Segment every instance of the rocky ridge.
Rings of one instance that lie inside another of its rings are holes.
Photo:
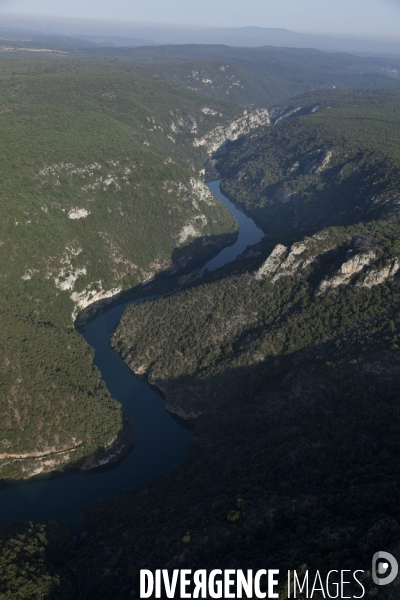
[[[220,125],[201,138],[196,138],[192,144],[196,147],[204,146],[210,156],[223,146],[228,141],[233,141],[239,138],[239,136],[244,135],[256,128],[263,125],[270,125],[270,118],[268,109],[257,109],[250,111],[245,109],[242,117],[234,120],[226,126]]]
[[[289,248],[281,244],[277,245],[265,261],[254,273],[254,278],[258,280],[269,279],[273,284],[283,277],[289,277],[302,274],[307,267],[313,263],[316,267],[320,262],[321,257],[324,253],[338,251],[337,240],[331,240],[325,231],[294,244]],[[362,250],[359,246],[359,239],[355,236],[350,242],[350,247],[347,252],[345,259],[335,271],[334,273],[324,277],[317,286],[316,291],[317,295],[330,291],[341,285],[348,285],[354,282],[356,287],[365,287],[370,289],[374,286],[378,285],[395,276],[400,268],[399,259],[394,259],[386,266],[368,268],[378,256],[375,249]]]

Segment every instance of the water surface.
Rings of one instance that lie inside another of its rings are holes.
[[[234,244],[225,248],[216,256],[207,263],[203,268],[200,276],[203,275],[206,269],[212,271],[236,259],[249,245],[253,245],[259,242],[264,235],[263,231],[255,225],[253,220],[238,209],[235,206],[230,200],[221,193],[220,188],[219,181],[214,181],[207,184],[212,193],[221,200],[228,209],[235,217],[239,225],[239,234]]]
[[[51,475],[20,483],[5,484],[0,491],[0,524],[5,524],[15,519],[42,521],[54,518],[65,520],[75,532],[82,524],[82,513],[84,506],[104,497],[110,497],[125,489],[131,489],[147,483],[159,476],[167,474],[182,462],[188,454],[193,433],[181,425],[166,411],[163,398],[145,382],[135,377],[109,343],[110,337],[128,303],[111,309],[91,322],[83,335],[95,352],[94,363],[98,368],[110,392],[121,404],[126,414],[134,423],[134,448],[118,463],[90,471]],[[210,189],[227,207],[239,222],[240,230],[236,242],[223,250],[203,267],[202,273],[207,269],[211,271],[235,259],[247,246],[259,242],[263,234],[250,218],[241,213],[219,190],[219,181],[208,183]],[[142,302],[147,299],[142,299],[133,302]]]

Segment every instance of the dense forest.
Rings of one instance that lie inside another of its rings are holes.
[[[182,45],[154,46],[134,48],[89,48],[77,51],[89,57],[97,57],[134,63],[146,74],[165,81],[172,81],[188,88],[217,98],[226,99],[242,105],[270,108],[308,91],[334,87],[348,89],[399,88],[400,61],[395,58],[371,57],[363,58],[347,54],[328,53],[313,49],[281,48],[270,46],[255,48],[230,47],[221,45],[193,45]]]
[[[12,53],[0,61],[1,189],[0,251],[4,257],[1,268],[0,411],[0,472],[2,479],[21,478],[74,464],[80,467],[88,456],[105,457],[110,444],[126,453],[132,441],[132,429],[93,365],[93,352],[72,325],[82,308],[130,289],[138,296],[146,283],[169,273],[169,296],[127,307],[110,343],[132,369],[163,391],[168,411],[188,421],[195,433],[189,458],[169,476],[86,508],[83,532],[73,537],[62,523],[16,522],[0,530],[0,598],[25,600],[139,598],[139,568],[264,568],[266,562],[282,569],[369,569],[372,554],[383,547],[398,556],[400,527],[398,461],[400,329],[400,227],[398,211],[400,116],[398,89],[351,91],[323,89],[337,84],[340,61],[347,78],[337,87],[370,87],[399,81],[371,71],[352,73],[348,60],[328,55],[333,70],[317,85],[323,53],[308,52],[310,77],[303,88],[293,81],[299,66],[288,51],[266,53],[262,86],[258,78],[256,105],[269,108],[265,112],[240,105],[246,102],[245,93],[235,103],[217,98],[227,85],[216,51],[206,57],[169,57],[168,69],[154,61],[158,50],[137,60],[130,51],[88,52],[68,57],[30,58]],[[180,277],[180,269],[193,267],[236,238],[237,222],[204,186],[204,164],[219,145],[211,165],[222,175],[221,189],[265,230],[266,238],[236,261],[199,279]],[[248,68],[240,58],[229,66],[238,80],[255,81],[256,67]],[[221,75],[220,92],[204,94],[209,66]],[[367,598],[391,598],[398,588],[382,594],[366,578]],[[291,86],[276,77],[280,58],[292,74]],[[295,104],[269,105],[316,86],[322,88],[295,99]],[[196,70],[204,85],[183,83],[188,69]],[[266,71],[279,92],[269,97]]]
[[[258,256],[249,257],[208,276],[210,280],[170,296],[127,308],[111,343],[135,372],[143,373],[165,393],[168,410],[195,420],[196,439],[190,459],[167,481],[120,498],[120,503],[98,503],[97,513],[92,511],[88,520],[92,547],[98,547],[95,536],[106,515],[115,514],[116,543],[123,541],[122,524],[130,527],[129,539],[142,539],[147,529],[147,545],[127,541],[110,586],[137,585],[135,572],[131,580],[122,576],[127,564],[144,565],[248,567],[272,562],[285,570],[307,564],[309,568],[369,568],[370,556],[380,544],[397,554],[399,525],[397,464],[398,456],[398,380],[400,321],[398,317],[400,252],[397,200],[399,158],[397,151],[400,123],[397,119],[398,92],[357,95],[332,92],[313,99],[322,108],[317,112],[252,134],[231,145],[217,163],[224,177],[222,187],[270,233],[258,246]],[[307,221],[277,226],[288,205],[275,191],[289,180],[298,193],[290,200],[300,216],[307,211]],[[151,494],[158,498],[158,512],[147,512],[150,520],[143,524],[141,501],[152,505]],[[156,544],[148,534],[149,529],[158,530]],[[369,587],[369,597],[376,597],[377,590]],[[84,553],[83,564],[92,569]],[[101,584],[95,591],[102,598]],[[323,109],[322,100],[332,107]]]
[[[231,103],[213,100],[165,83],[155,83],[128,69],[112,69],[106,65],[52,58],[47,60],[4,60],[0,63],[1,179],[0,203],[2,216],[0,227],[1,278],[0,403],[0,470],[2,478],[19,478],[68,465],[110,447],[121,449],[128,430],[120,406],[111,398],[92,363],[93,353],[74,328],[73,321],[79,311],[91,302],[117,294],[121,290],[139,286],[159,272],[178,270],[192,261],[210,254],[236,236],[237,224],[228,211],[214,199],[198,175],[207,154],[205,147],[193,142],[221,125],[243,115],[243,110]]]
[[[344,225],[383,217],[384,213],[395,214],[397,210],[400,157],[399,144],[400,96],[397,91],[353,93],[342,91],[313,93],[297,99],[298,112],[307,107],[311,114],[287,120],[272,128],[242,139],[231,145],[226,155],[221,154],[216,166],[223,178],[222,189],[236,203],[255,219],[267,235],[283,235],[297,231],[311,232],[332,225]]]

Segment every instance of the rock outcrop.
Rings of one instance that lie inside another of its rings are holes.
[[[376,285],[383,283],[387,279],[393,277],[398,271],[400,267],[399,263],[397,259],[394,259],[391,264],[381,269],[371,269],[367,274],[364,280],[356,283],[356,287],[364,287],[371,288]]]
[[[250,112],[245,110],[243,116],[233,121],[227,125],[221,125],[210,131],[202,138],[195,138],[193,144],[195,147],[204,146],[210,155],[220,148],[227,141],[234,141],[241,135],[247,134],[252,130],[262,125],[270,125],[270,117],[267,109],[258,109]]]
[[[289,252],[285,246],[278,244],[274,249],[271,254],[255,274],[255,279],[261,279],[265,277],[270,277],[273,283],[277,281],[282,277],[287,276],[291,276],[302,271],[306,267],[313,262],[319,253],[316,249],[315,242],[322,240],[320,234],[317,234],[300,242],[294,243],[291,247]]]
[[[342,264],[338,272],[331,278],[323,280],[319,285],[317,290],[317,294],[321,294],[330,289],[336,288],[340,285],[349,283],[353,276],[361,272],[364,267],[370,264],[370,263],[376,256],[375,252],[372,250],[370,251],[357,254]]]
[[[320,232],[292,245],[290,249],[279,243],[264,262],[254,274],[255,280],[269,279],[275,284],[281,277],[299,275],[309,264],[321,265],[321,256],[325,253],[331,251],[335,253],[338,249],[338,240],[330,240],[325,232]],[[357,287],[371,288],[382,283],[400,273],[400,259],[394,258],[383,267],[377,268],[372,266],[368,271],[368,267],[376,258],[376,251],[372,248],[368,248],[361,240],[354,238],[351,242],[351,249],[347,252],[346,259],[334,273],[320,281],[316,289],[317,296],[341,285],[353,284]]]
[[[110,289],[112,290],[102,290],[102,281],[98,281],[98,286],[101,290],[97,291],[92,287],[96,284],[91,284],[88,288],[79,293],[75,291],[70,297],[76,305],[72,314],[72,319],[74,322],[79,311],[84,309],[90,305],[101,300],[105,301],[115,299],[116,296],[121,293],[122,289],[121,287]]]
[[[255,274],[255,278],[258,280],[274,275],[283,262],[283,255],[289,250],[284,245],[278,244],[274,249],[270,255],[258,270]]]

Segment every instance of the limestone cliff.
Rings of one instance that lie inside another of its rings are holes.
[[[234,141],[240,136],[248,133],[254,129],[262,125],[270,125],[270,117],[267,109],[257,109],[252,111],[244,110],[243,116],[233,121],[226,125],[221,125],[212,130],[201,138],[196,138],[193,143],[194,147],[204,146],[210,155],[220,148],[227,141]]]

